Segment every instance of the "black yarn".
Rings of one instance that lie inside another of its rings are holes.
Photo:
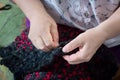
[[[45,52],[40,50],[38,50],[35,48],[31,51],[28,49],[24,50],[20,49],[21,50],[16,50],[16,48],[14,44],[11,44],[11,45],[5,48],[1,48],[0,50],[0,54],[3,59],[1,60],[0,64],[6,65],[13,73],[18,75],[18,72],[21,76],[23,75],[40,70],[40,68],[47,65],[51,63],[54,58],[55,55],[60,56],[61,56],[65,53],[62,52],[62,47],[60,47],[60,46],[55,49],[53,49],[53,50],[49,52]],[[115,72],[117,69],[116,62],[114,58],[113,57],[113,56],[107,49],[103,44],[98,50],[92,60],[88,63],[88,67],[91,67],[87,69],[89,70],[87,71],[90,71],[92,76],[94,76],[95,80],[99,80],[98,79],[97,75],[101,76],[99,75],[102,73],[104,74],[104,78],[106,77],[108,80],[109,76],[113,76]],[[94,63],[96,59],[96,57],[101,57],[103,59],[102,57],[104,57],[105,62],[102,61],[102,63],[97,64],[97,65]],[[106,70],[104,70],[104,67],[103,70],[101,68],[101,72],[97,72],[97,68],[100,67],[102,68],[101,64],[102,64],[106,63],[107,61],[107,64],[104,64],[108,66],[105,66]],[[107,74],[104,73],[109,73],[104,71],[114,71],[112,73],[107,75]],[[61,43],[62,46],[66,44],[67,43]],[[115,70],[110,70],[110,69],[114,69]],[[103,76],[102,74],[102,76],[101,79]],[[102,78],[101,80],[103,80]]]
[[[60,46],[48,52],[47,52],[40,50],[39,50],[34,47],[32,51],[28,49],[24,50],[22,49],[16,50],[16,45],[15,47],[14,43],[9,46],[5,48],[1,48],[0,51],[0,55],[3,59],[1,60],[0,64],[3,64],[10,68],[10,70],[14,73],[20,72],[21,73],[28,73],[33,72],[38,70],[42,67],[51,63],[53,59],[54,55],[61,56],[65,54],[62,52],[62,46],[66,44],[66,42],[64,42],[60,44]]]

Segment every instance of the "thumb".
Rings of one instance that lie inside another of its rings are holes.
[[[83,41],[81,41],[79,37],[77,37],[63,47],[62,51],[66,53],[67,53],[79,47],[83,46]]]

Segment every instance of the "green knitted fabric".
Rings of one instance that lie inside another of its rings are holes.
[[[14,4],[12,3],[8,0],[0,0],[0,47],[6,47],[15,40],[16,36],[20,35],[20,34],[24,28],[24,19],[25,17],[21,10]],[[2,65],[0,65],[0,80],[14,80],[13,74],[9,71],[9,69]]]
[[[9,44],[13,42],[16,37],[16,36],[20,35],[20,34],[24,27],[23,28],[24,24],[24,21],[25,17],[21,10],[14,4],[12,3],[8,0],[0,0],[0,47],[5,47],[9,45]]]

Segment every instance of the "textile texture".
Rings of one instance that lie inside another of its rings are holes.
[[[15,79],[16,80],[112,80],[112,78],[115,74],[118,68],[117,65],[117,63],[114,57],[111,52],[110,52],[106,46],[102,45],[98,50],[90,62],[82,63],[83,64],[72,65],[68,64],[62,57],[64,54],[62,51],[62,47],[67,43],[78,35],[81,31],[77,29],[73,28],[64,27],[61,25],[58,27],[60,39],[60,46],[54,49],[49,52],[45,52],[40,50],[38,50],[33,46],[31,42],[28,38],[27,36],[29,31],[29,29],[27,29],[21,33],[21,35],[17,37],[13,43],[7,47],[3,48],[0,48],[0,56],[2,57],[2,61],[1,59],[0,64],[2,64],[6,66],[14,73]],[[69,53],[67,54],[71,54],[73,53]],[[77,48],[76,50],[73,51],[77,51]]]

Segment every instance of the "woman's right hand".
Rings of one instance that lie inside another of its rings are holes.
[[[59,45],[58,41],[59,42],[58,32],[57,28],[57,24],[56,23],[52,18],[47,12],[44,13],[36,15],[32,14],[34,15],[30,20],[31,26],[30,24],[30,29],[28,37],[29,37],[29,38],[32,42],[34,46],[38,49],[40,49],[44,51],[48,51],[53,48],[57,47]]]
[[[47,51],[57,46],[58,46],[58,40],[59,40],[57,28],[56,22],[49,16],[40,0],[28,0],[30,1],[24,0],[13,0],[21,9],[30,21],[31,24],[30,27],[29,35],[28,36],[30,40],[31,40],[33,44],[37,49],[41,49],[42,50]]]

